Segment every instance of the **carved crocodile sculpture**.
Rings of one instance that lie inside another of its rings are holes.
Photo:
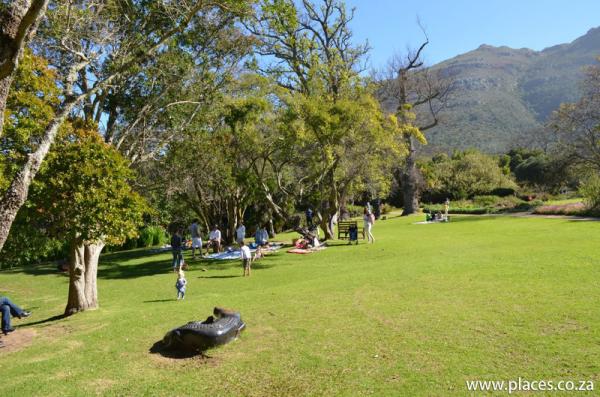
[[[214,316],[209,316],[204,322],[190,322],[168,332],[163,339],[163,343],[164,347],[171,350],[188,351],[196,352],[200,351],[204,351],[210,348],[228,343],[236,339],[241,331],[245,328],[245,324],[241,318],[240,313],[225,309],[215,307],[213,312]]]

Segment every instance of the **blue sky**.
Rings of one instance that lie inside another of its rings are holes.
[[[382,68],[393,53],[404,50],[407,45],[416,46],[422,41],[423,36],[416,22],[418,16],[425,27],[431,41],[426,56],[427,63],[433,64],[474,49],[483,44],[498,46],[505,45],[515,48],[525,47],[538,50],[557,44],[569,42],[586,33],[590,28],[600,26],[600,0],[404,0],[347,0],[347,5],[356,7],[355,19],[352,26],[356,39],[360,41],[368,39],[372,49],[370,56],[371,65],[376,68]]]

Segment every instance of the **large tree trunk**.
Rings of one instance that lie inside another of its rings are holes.
[[[276,236],[276,231],[275,231],[273,219],[272,214],[269,214],[269,219],[267,223],[267,231],[270,239],[274,239]]]
[[[34,35],[40,20],[44,15],[49,0],[14,0],[10,6],[5,6],[4,11],[0,13],[0,136],[2,135],[4,120],[4,115],[7,99],[13,79],[14,72],[18,66],[19,59],[22,55],[23,49],[27,43]]]
[[[337,216],[339,212],[340,205],[340,192],[337,185],[335,181],[334,172],[333,167],[330,172],[329,181],[330,179],[330,189],[329,201],[324,218],[327,223],[326,229],[322,229],[325,231],[325,240],[335,239],[335,227],[334,222],[337,223],[338,221]]]
[[[407,141],[409,152],[403,169],[401,175],[401,182],[404,204],[404,208],[401,216],[405,216],[413,214],[417,212],[419,208],[418,193],[418,171],[416,165],[416,151],[414,137],[408,135]]]
[[[11,75],[1,80],[0,81],[0,137],[3,133],[4,115],[8,96],[13,79],[13,75]]]
[[[237,213],[238,215],[237,206],[235,202],[235,199],[227,200],[227,213],[228,227],[224,234],[225,240],[227,244],[233,243],[231,242],[235,240],[235,233],[237,226],[238,222]]]
[[[335,235],[333,230],[330,226],[329,218],[329,214],[323,214],[323,215],[320,222],[320,227],[324,232],[324,240],[331,240],[335,238]]]
[[[328,203],[327,207],[321,210],[318,215],[320,227],[324,232],[324,240],[330,240],[335,239],[335,228],[333,224],[332,219],[338,212],[338,203],[337,199],[332,199],[332,201]]]
[[[88,243],[77,242],[72,244],[69,266],[70,277],[69,284],[69,292],[67,305],[65,309],[65,315],[71,315],[81,311],[98,308],[97,285],[97,275],[99,256],[104,246],[104,242]]]

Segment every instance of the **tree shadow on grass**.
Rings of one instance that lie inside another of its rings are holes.
[[[122,251],[102,254],[100,258],[101,262],[129,261],[130,260],[138,259],[155,255],[159,255],[169,253],[172,251],[168,250],[163,250],[144,248],[142,249],[137,249],[126,251]]]
[[[64,272],[58,269],[57,264],[53,263],[43,263],[45,264],[26,265],[22,267],[18,268],[13,268],[5,272],[22,273],[35,276],[43,276],[54,275],[64,277],[68,277],[68,272]]]
[[[240,275],[217,275],[213,276],[200,276],[197,278],[206,279],[221,279],[236,278],[243,277]]]
[[[114,278],[127,278],[138,277],[136,274],[139,270],[140,276],[156,274],[145,266],[149,263],[158,264],[158,263],[167,264],[171,262],[170,259],[158,260],[137,265],[122,266],[117,262],[125,262],[131,260],[162,254],[165,252],[155,252],[149,249],[138,249],[134,250],[105,254],[101,254],[98,275],[99,277]],[[23,273],[36,276],[44,276],[53,275],[65,277],[69,276],[68,271],[61,271],[57,262],[48,262],[44,263],[28,265],[18,268],[9,269],[5,272]],[[110,277],[122,273],[125,277]],[[165,269],[155,269],[162,273]],[[104,268],[109,265],[111,268]],[[134,268],[142,268],[137,270]]]
[[[138,250],[121,253],[108,254],[101,257],[97,276],[103,279],[130,279],[169,273],[172,271],[170,258],[152,260],[140,263],[132,264],[123,264],[119,261],[125,261],[136,258],[150,257],[156,254],[146,250]],[[221,271],[241,267],[241,262],[238,260],[212,260],[204,259],[189,262],[190,270],[193,271],[201,269]],[[23,273],[38,276],[51,275],[53,274],[62,277],[68,277],[68,272],[62,272],[58,270],[56,264],[42,264],[44,265],[26,266],[22,268],[9,270],[8,272]],[[276,260],[278,254],[271,254],[252,265],[253,269],[267,269],[275,266]]]
[[[43,320],[40,320],[32,322],[28,322],[21,325],[22,326],[30,326],[44,324],[64,319],[68,317],[67,315],[63,314],[58,314],[60,315],[53,316]]]
[[[156,300],[147,300],[142,302],[145,303],[157,303],[168,302],[172,302],[176,300],[177,299],[158,299]]]
[[[164,274],[170,271],[170,261],[166,260],[155,260],[133,265],[125,265],[115,262],[102,262],[99,267],[98,272],[98,278],[111,279],[128,279],[149,276],[160,274]]]
[[[138,264],[130,265],[123,265],[117,262],[102,262],[99,267],[98,272],[98,278],[109,279],[129,279],[170,273],[172,270],[170,260],[155,260]],[[205,260],[191,263],[189,271],[196,271],[202,269],[213,271],[222,271],[237,268],[241,268],[241,262],[238,260]],[[260,260],[261,261],[252,265],[253,269],[264,270],[275,266],[274,258],[267,257]]]
[[[200,268],[204,268],[207,270],[218,270],[216,271],[228,270],[236,268],[242,269],[242,265],[241,260],[237,259],[226,260],[206,259],[204,261],[192,263],[192,270]],[[271,253],[262,258],[257,262],[252,262],[252,269],[268,269],[275,266],[275,262],[278,258],[281,253]],[[199,277],[202,278],[210,278],[208,277]]]

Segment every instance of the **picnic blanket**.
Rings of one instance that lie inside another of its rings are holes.
[[[235,250],[227,251],[219,253],[215,253],[211,254],[206,257],[207,259],[224,260],[239,260],[241,257],[241,251],[238,249]],[[278,251],[279,249],[283,247],[283,243],[273,243],[267,248],[262,248],[265,253]],[[255,253],[256,249],[255,247],[254,249],[250,249],[251,253]]]
[[[320,251],[327,248],[324,246],[320,246],[322,247],[307,249],[297,248],[291,249],[287,251],[288,253],[299,254],[310,254],[314,252]]]

